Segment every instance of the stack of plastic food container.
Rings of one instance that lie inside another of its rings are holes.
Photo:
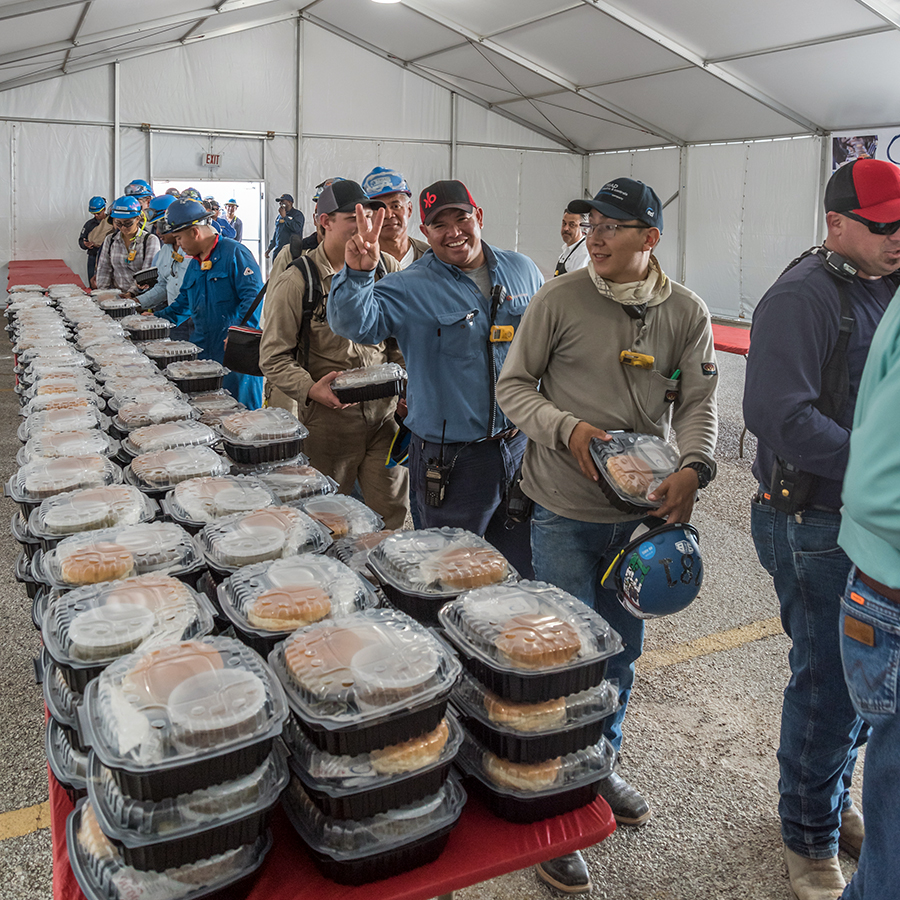
[[[318,522],[330,532],[332,539],[372,533],[383,529],[384,523],[380,516],[360,501],[352,497],[340,494],[330,494],[313,496],[299,501],[298,506],[308,515]]]
[[[220,390],[225,376],[231,371],[214,360],[204,360],[196,359],[172,362],[165,367],[164,372],[165,376],[182,391],[186,393],[202,393]]]
[[[441,606],[464,591],[480,586],[516,581],[519,577],[503,556],[486,540],[461,528],[442,527],[395,533],[377,544],[369,553],[368,566],[379,582],[386,597],[395,606],[427,625],[438,625],[438,612]]]
[[[89,900],[145,896],[167,898],[205,896],[246,877],[259,867],[271,843],[267,820],[289,778],[279,737],[288,712],[283,690],[264,661],[239,642],[224,637],[199,637],[150,649],[142,648],[118,659],[87,685],[80,717],[91,750],[87,762],[89,798],[78,805],[67,821],[68,848],[74,874]]]
[[[611,745],[602,735],[605,719],[617,709],[617,691],[604,680],[608,659],[622,649],[619,637],[603,619],[574,597],[547,583],[524,581],[475,589],[444,605],[438,616],[446,638],[455,648],[467,674],[455,690],[452,701],[466,728],[466,738],[456,762],[497,816],[517,822],[529,822],[570,811],[594,801],[601,781],[611,773],[615,755]]]
[[[78,716],[86,685],[119,657],[138,648],[149,649],[169,643],[210,633],[213,627],[213,609],[206,598],[175,578],[163,575],[144,575],[118,581],[82,587],[65,593],[54,593],[43,614],[41,626],[43,645],[43,687],[50,718],[46,735],[46,749],[51,771],[73,800],[84,795],[88,746]]]
[[[397,363],[388,363],[379,365],[346,370],[340,373],[331,384],[332,390],[342,403],[354,403],[396,396],[403,392],[407,377],[406,371]]]
[[[291,781],[283,802],[289,817],[318,867],[329,877],[342,883],[357,884],[377,880],[427,863],[439,855],[466,799],[458,780],[450,776],[450,765],[461,746],[462,732],[446,703],[461,668],[453,653],[430,632],[396,609],[370,609],[301,628],[273,650],[268,660],[285,687],[293,716],[284,735],[291,751]]]
[[[249,466],[295,458],[302,451],[302,443],[309,432],[297,419],[285,410],[278,408],[264,408],[256,410],[247,410],[231,414],[221,419],[217,426],[227,456],[238,465]]]
[[[288,503],[317,496],[335,493],[338,486],[335,481],[310,465],[305,455],[301,454],[292,460],[267,463],[249,467],[235,467],[233,471],[257,477],[273,491],[281,502]]]
[[[168,517],[182,526],[194,535],[208,524],[220,518],[259,510],[280,504],[279,498],[260,480],[249,476],[231,475],[192,478],[176,485],[161,502],[161,506]]]
[[[167,339],[142,342],[140,348],[146,356],[156,364],[160,369],[164,369],[171,363],[179,361],[196,360],[200,352],[200,347],[188,341],[172,341]]]

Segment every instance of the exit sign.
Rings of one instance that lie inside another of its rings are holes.
[[[216,167],[221,165],[221,154],[206,153],[204,157],[203,165],[209,167]]]

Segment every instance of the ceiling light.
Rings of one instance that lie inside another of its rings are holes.
[[[373,2],[377,3],[388,4],[392,4],[401,2],[401,0],[373,0]]]

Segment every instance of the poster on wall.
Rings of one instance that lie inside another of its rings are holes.
[[[900,166],[900,125],[888,128],[860,128],[853,131],[833,132],[830,149],[831,155],[831,171],[857,159],[870,158],[888,160]]]

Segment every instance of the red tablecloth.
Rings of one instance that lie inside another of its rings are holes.
[[[615,831],[615,823],[607,804],[600,797],[588,806],[570,813],[526,825],[509,823],[493,816],[478,799],[470,795],[459,823],[451,833],[446,849],[436,861],[412,871],[371,884],[354,887],[338,884],[319,874],[285,815],[279,808],[272,821],[274,845],[252,883],[228,893],[228,900],[380,900],[427,900],[554,857],[599,843]],[[65,839],[65,821],[73,807],[65,793],[50,774],[50,786],[54,900],[85,900],[69,865]]]
[[[745,328],[714,324],[712,325],[716,350],[745,356],[749,354],[750,340],[750,330]]]
[[[37,284],[45,288],[57,283],[76,284],[85,289],[85,285],[81,278],[77,275],[60,259],[41,259],[37,260],[13,260],[8,263],[8,287],[17,284]]]

